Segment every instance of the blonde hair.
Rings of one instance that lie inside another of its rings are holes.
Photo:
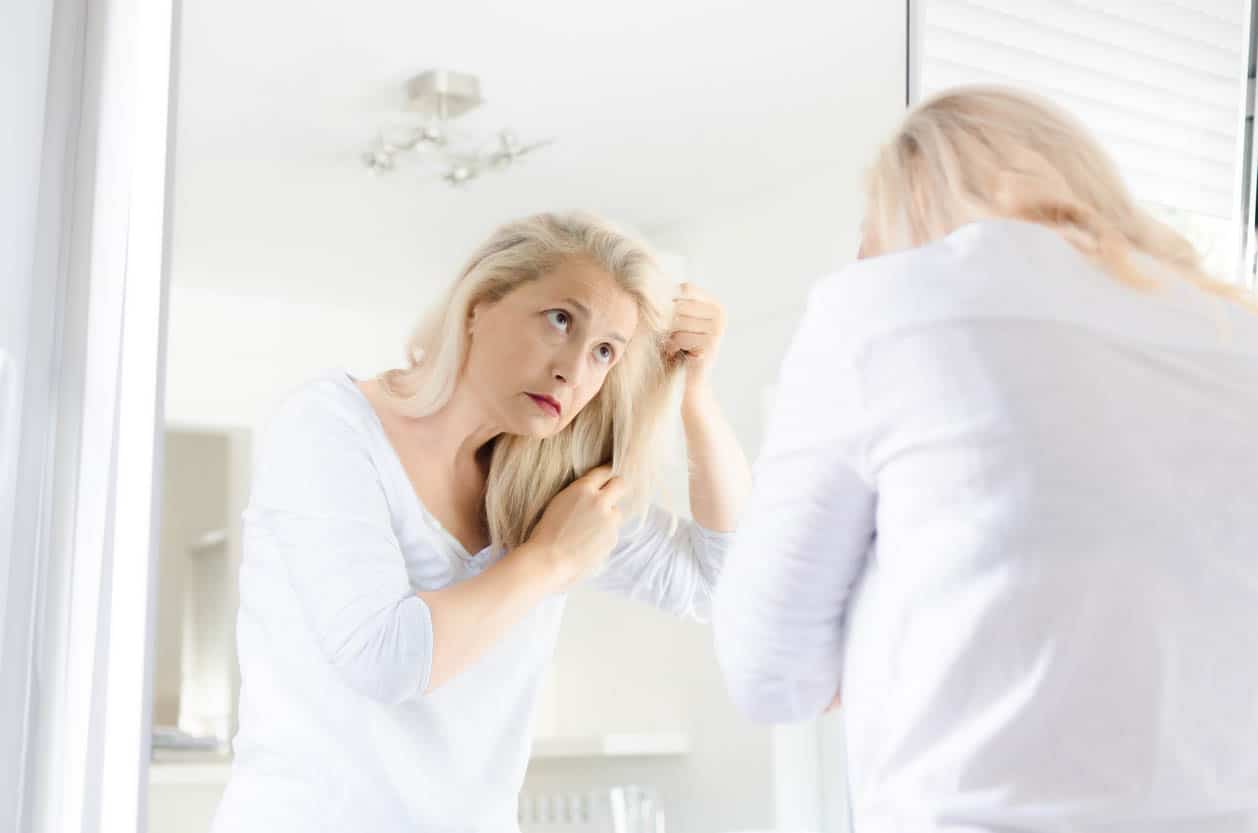
[[[1157,282],[1139,271],[1130,260],[1133,253],[1145,253],[1212,293],[1231,298],[1258,310],[1258,301],[1242,287],[1214,279],[1205,272],[1198,252],[1186,238],[1136,204],[1109,156],[1081,123],[1046,100],[1018,90],[994,86],[963,86],[943,92],[915,106],[879,153],[868,175],[864,253],[871,256],[926,244],[976,220],[995,218],[1017,219],[1048,226],[1117,280],[1138,288],[1152,288]]]
[[[400,412],[412,417],[426,416],[442,408],[453,395],[468,348],[467,322],[475,304],[500,300],[520,285],[538,279],[569,259],[584,258],[608,273],[637,303],[639,323],[622,357],[609,372],[600,390],[563,430],[544,438],[502,434],[494,442],[486,488],[485,513],[492,544],[510,549],[526,541],[551,499],[580,475],[607,462],[627,483],[626,517],[641,512],[650,496],[654,470],[656,441],[672,391],[676,365],[664,362],[663,345],[671,312],[671,296],[652,252],[646,245],[603,220],[590,215],[544,213],[503,225],[472,255],[445,299],[417,328],[407,344],[408,367],[389,371],[378,378]]]

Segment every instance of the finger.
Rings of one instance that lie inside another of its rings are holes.
[[[702,318],[716,319],[721,316],[721,307],[715,303],[690,299],[675,299],[674,304],[674,315],[684,314]]]
[[[682,282],[678,288],[678,294],[680,298],[697,299],[702,299],[706,300],[712,298],[707,292],[695,284],[690,282]]]
[[[610,479],[600,488],[600,493],[609,505],[615,505],[624,495],[627,489],[627,485],[624,478],[617,476]]]
[[[671,323],[671,330],[675,332],[689,332],[703,334],[708,334],[716,332],[716,322],[712,319],[695,317],[687,315],[678,315]]]
[[[684,332],[676,332],[671,335],[667,344],[666,352],[672,353],[680,350],[690,352],[700,351],[708,347],[711,343],[711,336]]]
[[[674,306],[673,315],[674,319],[684,317],[707,321],[713,326],[719,329],[723,328],[725,319],[725,313],[722,307],[716,304],[698,304],[690,302],[681,302]]]
[[[606,483],[614,478],[612,465],[606,464],[594,468],[587,472],[580,480],[589,487],[596,491],[602,489]]]

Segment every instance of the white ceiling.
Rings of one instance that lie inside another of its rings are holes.
[[[400,249],[446,271],[496,222],[542,208],[589,208],[647,229],[703,214],[836,162],[843,151],[846,120],[870,101],[900,94],[895,83],[871,82],[867,68],[903,60],[903,3],[715,0],[642,0],[610,6],[566,0],[539,3],[466,0],[446,4],[365,0],[353,4],[323,0],[204,0],[182,4],[176,144],[175,281],[245,291],[300,287],[301,276],[388,271]],[[511,126],[525,139],[552,136],[559,140],[520,167],[458,191],[399,172],[386,180],[367,177],[357,160],[378,127],[400,107],[405,79],[433,66],[479,74],[487,103],[463,121],[472,130]]]

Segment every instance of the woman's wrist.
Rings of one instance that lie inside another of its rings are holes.
[[[698,418],[704,418],[720,408],[714,391],[706,378],[691,382],[688,380],[683,390],[681,405],[683,419]]]
[[[507,554],[503,561],[510,561],[512,568],[518,572],[519,580],[529,585],[537,586],[546,594],[561,591],[572,579],[566,573],[564,561],[556,556],[549,546],[540,542],[528,540]]]

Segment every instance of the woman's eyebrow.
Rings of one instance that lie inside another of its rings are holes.
[[[569,304],[577,309],[583,316],[587,318],[591,317],[591,312],[588,306],[574,298],[568,297],[561,302]]]
[[[571,305],[587,319],[591,318],[591,312],[588,306],[574,298],[569,297],[562,299],[562,302]],[[617,333],[611,333],[608,337],[622,344],[626,344],[628,339]]]

